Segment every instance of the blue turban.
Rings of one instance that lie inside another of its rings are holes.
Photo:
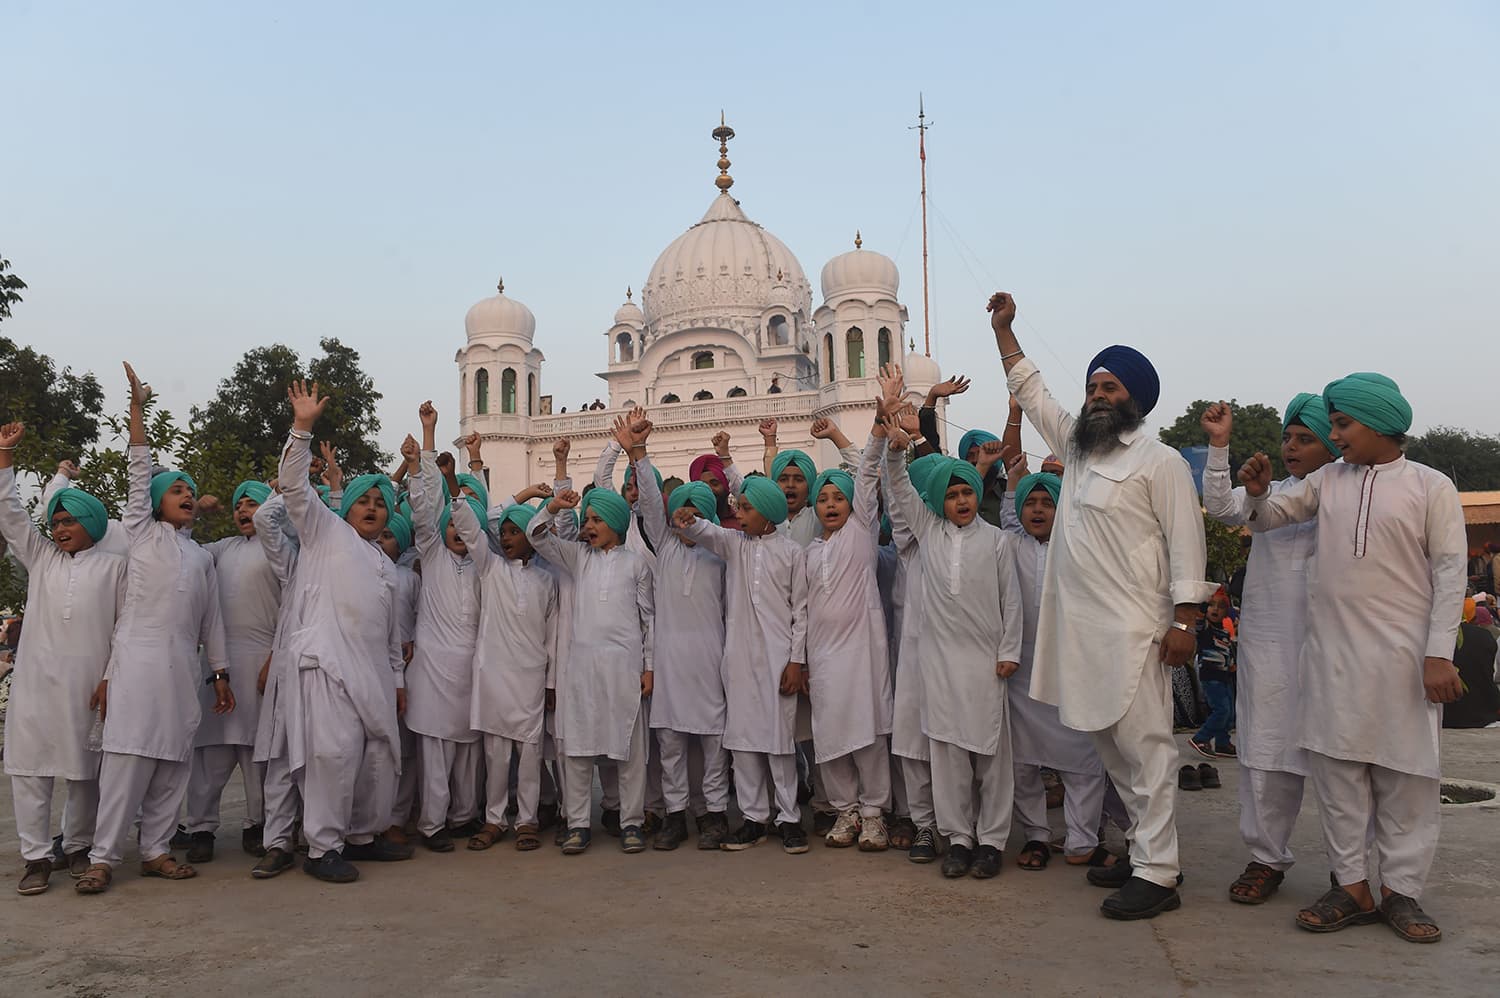
[[[1329,412],[1342,412],[1380,434],[1391,435],[1406,432],[1412,424],[1413,414],[1410,404],[1404,397],[1395,381],[1377,373],[1359,372],[1328,383],[1323,392]]]
[[[1021,479],[1016,488],[1014,501],[1016,514],[1019,517],[1026,500],[1038,488],[1044,489],[1056,505],[1059,501],[1062,482],[1060,477],[1050,472],[1040,472],[1027,475]]]
[[[473,491],[483,506],[488,507],[489,501],[488,491],[481,478],[469,473],[456,474],[456,480],[460,488],[467,487]]]
[[[774,525],[785,521],[789,513],[786,498],[782,490],[770,479],[764,476],[750,476],[743,481],[742,494],[756,512]]]
[[[963,459],[947,457],[940,463],[935,462],[929,475],[924,489],[928,508],[943,516],[946,493],[953,478],[958,478],[971,486],[976,494],[976,499],[982,491],[982,481],[974,465]]]
[[[626,468],[623,481],[623,485],[628,486],[634,477],[634,464]],[[652,469],[654,478],[659,491],[662,487],[664,479],[660,471],[653,464]]]
[[[468,503],[480,526],[481,532],[487,531],[487,508],[479,499],[464,495],[464,500]],[[443,507],[438,520],[437,527],[439,535],[444,535],[451,518],[451,502]]]
[[[410,547],[413,539],[413,528],[410,519],[406,516],[399,512],[392,512],[388,517],[387,527],[396,539],[400,550],[404,551]]]
[[[794,449],[779,452],[772,462],[770,469],[770,477],[773,481],[778,480],[789,464],[794,465],[800,470],[809,486],[818,476],[816,465],[808,454],[801,450]]]
[[[630,509],[623,497],[609,489],[598,488],[591,490],[584,502],[583,508],[586,512],[590,507],[618,536],[623,543],[630,526]]]
[[[986,443],[998,441],[998,437],[987,431],[979,429],[971,429],[962,435],[955,456],[963,460],[968,460],[969,450],[974,447],[979,447]]]
[[[271,496],[271,490],[269,486],[262,482],[254,480],[248,480],[239,484],[232,495],[231,509],[237,506],[242,499],[247,497],[259,505],[264,503]]]
[[[526,533],[530,523],[537,511],[537,507],[522,503],[513,503],[504,509],[495,528],[498,532],[499,525],[508,521],[512,523],[522,532]]]
[[[371,473],[358,476],[345,484],[340,511],[341,518],[346,518],[357,500],[373,488],[378,489],[383,497],[387,510],[392,513],[396,513],[395,492],[394,485],[386,474]]]
[[[667,510],[669,516],[685,505],[691,504],[706,519],[717,525],[720,521],[717,512],[717,501],[711,489],[704,482],[691,482],[674,489],[667,502]]]
[[[1315,434],[1334,457],[1339,457],[1339,451],[1330,438],[1331,424],[1326,404],[1320,395],[1304,392],[1296,395],[1287,406],[1283,421],[1283,433],[1293,424],[1301,425]]]
[[[74,488],[65,488],[54,494],[47,506],[47,517],[49,526],[58,506],[62,506],[64,510],[73,516],[95,542],[102,540],[108,528],[108,516],[106,508],[98,499],[84,491]]]
[[[1113,345],[1104,349],[1091,360],[1086,371],[1085,384],[1091,379],[1096,371],[1103,369],[1114,375],[1126,389],[1139,408],[1143,416],[1150,413],[1157,403],[1160,391],[1159,377],[1155,368],[1143,354],[1131,347],[1120,345]]]
[[[809,491],[809,500],[814,503],[825,485],[832,484],[852,503],[854,496],[854,481],[851,474],[841,469],[828,469],[819,474]]]
[[[163,498],[168,489],[177,481],[184,481],[196,497],[197,491],[197,485],[193,478],[185,472],[177,470],[169,470],[158,473],[151,479],[150,488],[151,503],[153,511],[158,511]]]

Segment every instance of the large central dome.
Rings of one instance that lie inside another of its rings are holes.
[[[759,316],[773,301],[773,289],[781,288],[780,301],[790,296],[793,310],[811,311],[811,287],[798,260],[780,240],[746,216],[735,199],[725,191],[716,197],[701,220],[668,246],[657,259],[642,290],[642,304],[646,322],[658,331],[700,325],[716,325],[719,318],[730,316]]]

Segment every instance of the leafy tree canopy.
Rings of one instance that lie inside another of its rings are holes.
[[[1469,431],[1461,428],[1438,426],[1407,441],[1405,452],[1408,458],[1431,467],[1449,476],[1461,491],[1500,490],[1500,437]]]
[[[1256,452],[1263,452],[1272,459],[1274,479],[1285,477],[1287,473],[1280,456],[1282,430],[1280,410],[1261,404],[1241,404],[1232,399],[1233,428],[1230,446],[1230,468],[1237,469]],[[1203,413],[1214,402],[1207,400],[1199,400],[1190,404],[1185,413],[1158,433],[1162,442],[1178,449],[1208,444],[1207,437],[1199,423]]]
[[[58,463],[64,459],[77,460],[99,439],[103,393],[101,386],[92,373],[77,375],[69,368],[58,370],[52,358],[30,347],[21,347],[7,337],[0,337],[0,412],[7,421],[23,421],[29,429],[16,454],[17,473],[36,476],[40,484],[55,471]]]

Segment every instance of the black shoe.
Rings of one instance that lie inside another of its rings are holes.
[[[601,812],[601,824],[608,835],[615,837],[619,837],[621,828],[620,821],[620,813],[619,809],[603,809]]]
[[[191,842],[187,851],[186,862],[190,864],[201,864],[210,862],[214,859],[215,849],[215,835],[211,832],[191,833]]]
[[[654,849],[664,851],[673,851],[689,838],[685,811],[669,812],[661,829],[656,835],[653,845]]]
[[[68,868],[68,862],[63,843],[63,835],[59,834],[53,838],[50,856],[53,871],[57,871]]]
[[[252,868],[251,876],[256,879],[270,879],[289,869],[296,864],[294,855],[280,848],[272,848],[264,853],[260,861]]]
[[[1138,877],[1131,877],[1122,888],[1106,899],[1101,906],[1101,912],[1107,917],[1119,920],[1149,919],[1164,911],[1175,910],[1181,906],[1181,897],[1175,888],[1163,887]]]
[[[1183,765],[1179,771],[1179,789],[1186,791],[1200,791],[1203,787],[1198,769],[1192,765]]]
[[[1133,867],[1127,859],[1122,858],[1112,865],[1101,867],[1092,867],[1087,871],[1086,878],[1090,884],[1097,887],[1118,889],[1124,887],[1133,877]],[[1176,883],[1180,886],[1184,880],[1183,874],[1179,873],[1176,878]]]
[[[559,816],[559,805],[555,803],[541,803],[538,808],[537,814],[538,822],[538,831],[544,831],[552,827],[557,823]]]
[[[780,822],[777,826],[782,842],[783,852],[790,854],[802,854],[809,851],[809,840],[806,832],[800,823],[788,822]]]
[[[478,833],[483,828],[484,822],[478,816],[458,825],[448,826],[448,835],[453,838],[468,838]]]
[[[259,857],[265,855],[266,851],[263,842],[263,825],[254,825],[242,830],[242,848],[245,853]]]
[[[748,849],[765,840],[767,834],[765,824],[763,823],[746,819],[738,829],[726,836],[719,848],[725,851],[740,851]]]
[[[933,862],[938,858],[939,852],[936,832],[931,826],[918,829],[908,853],[908,859],[914,863],[924,864]]]
[[[169,848],[172,850],[181,850],[189,848],[192,844],[192,837],[184,825],[179,824],[176,829],[169,842]],[[61,837],[56,840],[60,849]]]
[[[390,841],[378,835],[371,842],[363,844],[346,843],[343,853],[344,857],[354,862],[394,862],[412,859],[415,849],[409,844],[402,845]]]
[[[566,843],[569,834],[569,830],[565,822],[559,821],[556,826],[554,833],[554,845],[561,847]]]
[[[308,858],[304,860],[303,867],[304,872],[322,881],[333,883],[350,883],[358,879],[359,871],[341,855],[339,851],[331,851],[316,859]]]
[[[1189,738],[1189,746],[1195,751],[1206,758],[1212,759],[1217,757],[1211,744],[1207,742],[1200,742],[1194,737]]]
[[[993,846],[980,844],[974,852],[970,875],[977,879],[986,879],[994,877],[1000,873],[1002,865],[1002,853]]]
[[[942,864],[941,871],[943,876],[950,879],[962,877],[969,873],[972,863],[972,854],[970,848],[959,844],[952,844]]]
[[[454,842],[452,837],[446,829],[440,829],[437,833],[430,835],[422,835],[421,840],[423,845],[432,852],[439,853],[448,853],[454,851]]]
[[[1203,763],[1198,766],[1199,781],[1204,789],[1219,789],[1222,785],[1220,777],[1216,768],[1207,763]]]
[[[663,818],[654,812],[649,811],[645,813],[643,823],[640,829],[642,835],[646,837],[651,837],[658,833],[663,826]]]
[[[718,850],[728,833],[727,817],[721,812],[708,812],[697,819],[698,834],[697,848],[701,850]]]
[[[813,815],[813,834],[821,836],[825,836],[832,829],[838,818],[838,814],[834,812],[815,811]]]

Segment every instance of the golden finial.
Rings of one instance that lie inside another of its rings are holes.
[[[715,186],[722,192],[726,193],[733,185],[733,179],[727,171],[731,163],[727,156],[727,141],[735,136],[734,130],[725,124],[724,114],[721,109],[721,125],[712,132],[712,137],[720,141],[719,147],[720,157],[717,164],[720,173],[715,182]]]
[[[915,344],[914,337],[909,339],[909,351],[915,353]]]
[[[862,240],[860,230],[857,229],[854,244],[857,250],[862,247]]]
[[[497,280],[497,293],[503,294],[504,290],[503,276]]]
[[[628,286],[627,289],[627,301],[631,301],[633,294],[632,288]]]

